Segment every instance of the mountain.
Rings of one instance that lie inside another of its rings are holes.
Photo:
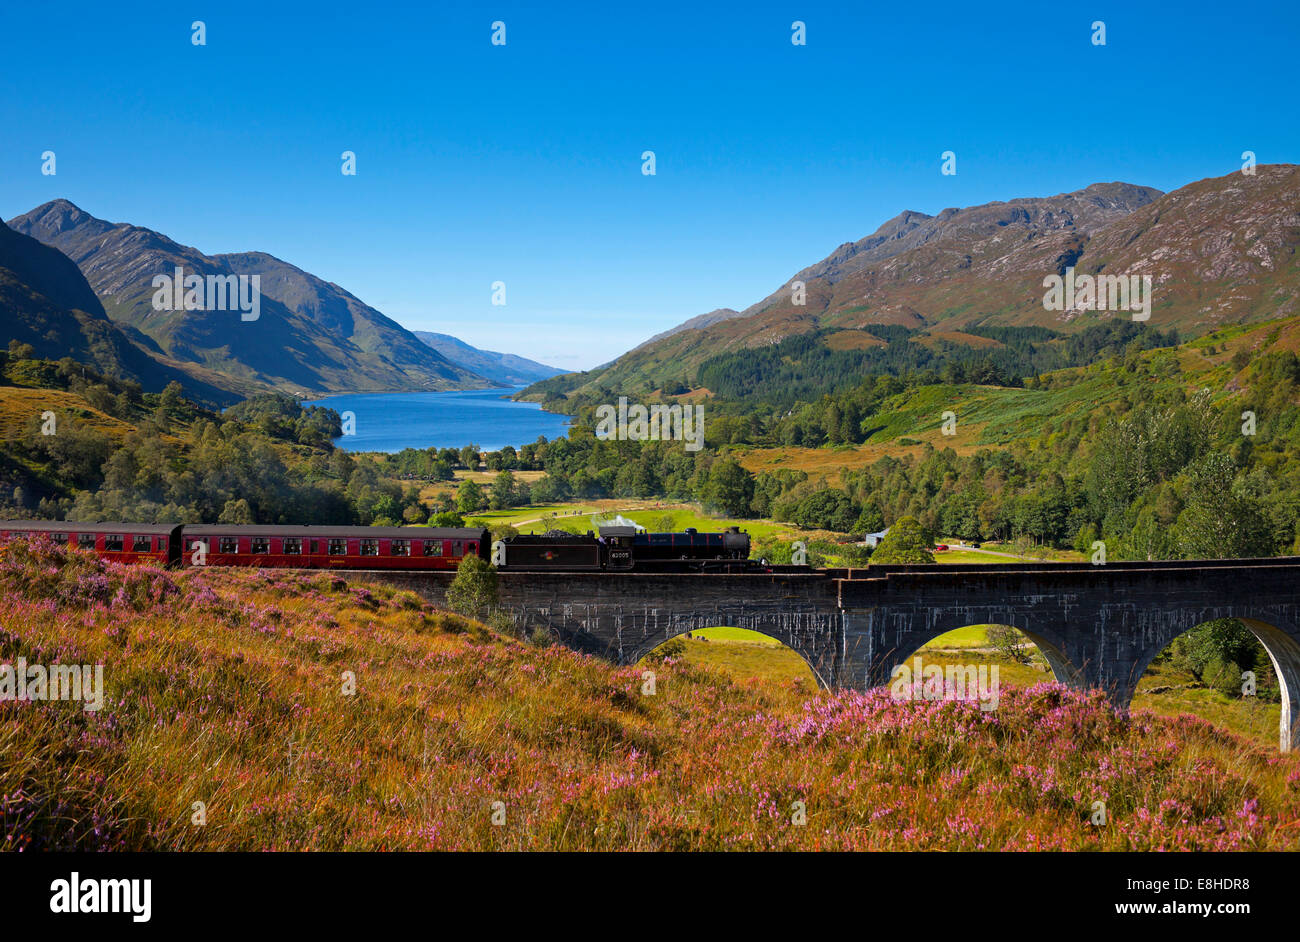
[[[51,359],[70,357],[116,379],[134,379],[147,391],[158,391],[174,380],[181,381],[195,397],[217,404],[227,404],[239,398],[227,390],[156,360],[130,340],[105,314],[104,308],[78,267],[64,253],[0,224],[0,312],[3,316],[3,343],[14,340],[31,345],[39,356]]]
[[[721,353],[764,347],[794,335],[817,333],[828,348],[840,349],[881,343],[860,329],[869,325],[899,325],[950,340],[964,328],[999,325],[1037,325],[1070,332],[1124,312],[1044,308],[1044,278],[1073,267],[1077,274],[1150,275],[1154,286],[1150,326],[1199,334],[1227,324],[1300,314],[1300,167],[1293,165],[1258,166],[1253,177],[1239,173],[1199,181],[1169,193],[1125,183],[1095,184],[1077,192],[945,210],[935,216],[909,211],[897,216],[860,241],[843,244],[824,259],[796,273],[765,298],[737,313],[725,309],[691,320],[636,347],[606,367],[553,380],[526,395],[647,395],[683,379],[694,386],[701,363]],[[806,304],[792,303],[795,281],[805,282]]]
[[[686,330],[701,329],[723,320],[745,316],[744,313],[730,308],[721,308],[692,318],[668,330],[655,335],[637,348],[651,344]]]
[[[450,335],[421,331],[413,331],[414,335],[449,361],[494,382],[507,386],[524,385],[565,373],[566,371],[511,354],[506,354],[478,349]]]
[[[494,383],[451,362],[393,321],[341,288],[263,252],[207,255],[147,228],[97,219],[66,200],[54,200],[10,221],[10,227],[64,253],[77,265],[101,301],[108,317],[152,352],[196,376],[211,372],[225,377],[233,388],[247,393],[270,387],[297,394],[489,388]],[[171,275],[179,266],[187,276],[260,276],[260,316],[244,321],[238,311],[154,310],[154,276]]]

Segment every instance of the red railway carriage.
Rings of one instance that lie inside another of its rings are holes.
[[[0,522],[0,538],[43,536],[51,540],[93,550],[102,557],[121,562],[151,561],[163,565],[173,563],[179,558],[182,526],[175,524],[150,524],[109,522],[93,523],[12,520]]]
[[[203,546],[204,565],[294,568],[434,570],[456,569],[463,557],[474,554],[486,559],[490,537],[487,529],[414,527],[247,526],[219,525],[185,525],[181,565],[196,565],[199,543]]]

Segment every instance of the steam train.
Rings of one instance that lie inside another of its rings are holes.
[[[521,535],[494,545],[494,560],[500,569],[514,571],[696,571],[739,572],[764,567],[764,562],[749,560],[750,536],[734,526],[722,533],[701,533],[693,528],[671,533],[649,533],[627,526],[607,526],[583,536],[554,532],[539,536]]]
[[[130,524],[35,521],[0,521],[0,539],[43,536],[55,542],[75,545],[119,562],[147,561],[166,566],[192,565],[375,570],[454,570],[465,556],[477,555],[505,571],[683,571],[740,572],[764,569],[766,563],[749,559],[750,537],[735,526],[721,533],[701,533],[692,528],[677,533],[648,533],[624,526],[602,527],[583,536],[554,531],[544,535],[521,535],[492,544],[490,531],[480,528]]]

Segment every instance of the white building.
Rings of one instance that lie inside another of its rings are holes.
[[[889,531],[889,527],[884,530],[876,533],[866,534],[862,543],[862,545],[875,548]]]

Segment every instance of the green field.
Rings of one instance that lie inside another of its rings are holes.
[[[702,638],[709,641],[722,641],[747,643],[770,647],[775,646],[781,646],[781,642],[767,635],[752,630],[728,627],[716,627],[699,630],[691,633],[694,638]]]
[[[985,625],[973,625],[957,629],[944,634],[930,641],[924,648],[942,649],[959,648],[976,648],[989,646]]]
[[[1013,562],[1017,560],[1000,556],[972,551],[952,550],[933,553],[936,563],[941,564],[986,564],[1002,562]]]
[[[549,514],[555,514],[554,527],[582,533],[592,528],[592,516],[607,519],[620,515],[654,531],[669,530],[678,531],[692,527],[702,532],[717,532],[734,525],[749,533],[753,541],[811,539],[814,535],[795,526],[756,519],[735,519],[705,514],[696,506],[687,504],[641,504],[612,501],[588,501],[569,504],[519,507],[508,510],[479,512],[468,516],[467,520],[483,521],[487,525],[507,524],[518,527],[522,532],[541,531],[543,524],[541,518]],[[671,523],[664,527],[667,518],[671,518]]]
[[[549,513],[561,518],[585,519],[588,515],[598,512],[593,504],[587,503],[564,504],[514,507],[509,509],[481,511],[467,516],[467,520],[483,521],[487,526],[505,525],[518,526],[525,521],[538,521]]]

